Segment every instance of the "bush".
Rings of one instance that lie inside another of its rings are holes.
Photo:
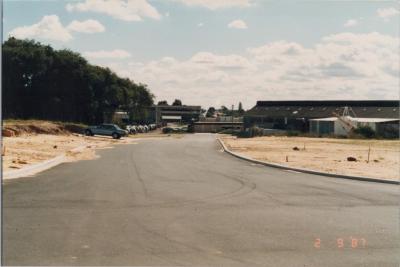
[[[288,137],[299,136],[299,132],[295,131],[291,131],[291,130],[287,132],[287,135]]]
[[[374,130],[369,126],[360,126],[355,129],[354,128],[354,133],[360,135],[365,138],[372,138],[376,137],[376,134]]]

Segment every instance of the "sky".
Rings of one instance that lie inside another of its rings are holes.
[[[231,0],[132,0],[20,1],[4,0],[3,33],[5,40],[10,36],[33,39],[60,49],[66,48],[81,53],[90,63],[110,68],[122,77],[127,77],[138,83],[147,84],[157,100],[166,100],[170,103],[176,98],[181,99],[183,104],[219,107],[223,105],[230,107],[242,101],[244,108],[251,108],[259,100],[374,99],[399,99],[399,1],[369,1]]]

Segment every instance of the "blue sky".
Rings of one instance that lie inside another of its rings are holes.
[[[113,0],[109,2],[102,0],[58,1],[5,1],[4,3],[4,36],[13,35],[20,38],[28,38],[51,44],[57,48],[68,48],[81,53],[92,63],[110,67],[119,74],[147,84],[159,100],[181,98],[184,103],[208,106],[228,105],[242,101],[248,109],[256,100],[281,99],[389,99],[398,98],[398,65],[398,61],[399,1],[290,1],[234,0]]]

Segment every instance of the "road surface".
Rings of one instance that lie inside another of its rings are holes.
[[[187,135],[181,139],[174,138],[143,140],[131,145],[122,145],[99,151],[100,159],[63,164],[34,177],[19,179],[5,183],[3,190],[3,265],[82,265],[225,266],[398,266],[400,258],[399,241],[399,186],[338,179],[286,171],[255,165],[223,153],[214,136],[206,134]]]

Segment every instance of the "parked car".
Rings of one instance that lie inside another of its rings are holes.
[[[137,132],[136,126],[134,125],[128,125],[127,124],[126,129],[128,132],[128,133],[132,134],[136,134]]]
[[[135,125],[131,126],[130,131],[131,134],[136,134],[138,132],[137,127],[138,126]]]
[[[128,135],[128,131],[122,129],[116,125],[114,124],[100,124],[102,125],[93,126],[89,126],[89,127],[85,129],[85,135],[89,136],[98,135],[111,136],[115,139],[118,139],[124,136]]]

